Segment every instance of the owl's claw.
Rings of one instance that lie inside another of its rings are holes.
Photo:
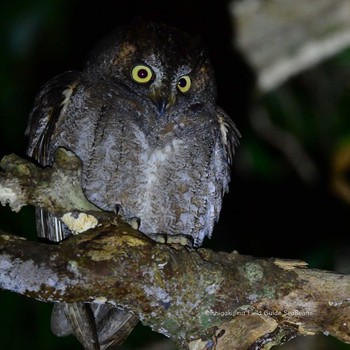
[[[123,209],[121,205],[120,204],[116,204],[114,209],[114,213],[117,215],[121,216],[133,229],[138,230],[141,224],[141,219],[137,217],[134,217],[128,218],[124,216]]]
[[[161,233],[144,233],[147,237],[154,241],[158,243],[164,244],[175,245],[181,245],[190,248],[194,247],[194,239],[190,236],[184,235],[178,234],[180,235],[169,235]],[[120,204],[116,204],[114,212],[122,217],[133,229],[138,230],[141,224],[141,219],[137,217],[126,218],[123,214],[123,209]]]
[[[194,243],[193,238],[188,236],[182,235],[169,235],[156,233],[152,233],[150,234],[146,234],[146,236],[158,243],[173,245],[177,245],[179,244],[187,247],[192,248]]]
[[[117,215],[121,215],[121,217],[123,213],[122,206],[120,204],[116,204],[114,209],[114,213]]]
[[[169,235],[165,238],[167,239],[166,243],[171,245],[175,244],[179,244],[187,247],[192,248],[194,243],[193,237],[185,235]]]
[[[164,234],[152,233],[148,233],[146,234],[144,233],[146,236],[152,240],[158,243],[159,243],[163,244],[166,243],[166,235]]]
[[[126,220],[129,225],[135,230],[138,230],[141,224],[141,222],[140,218],[136,217],[131,217],[133,218],[130,218]]]

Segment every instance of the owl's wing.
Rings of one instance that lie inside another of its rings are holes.
[[[216,202],[215,221],[218,220],[221,209],[222,197],[224,193],[229,191],[229,184],[231,176],[231,168],[235,152],[235,148],[239,143],[240,133],[231,118],[221,108],[217,107],[217,111],[216,115],[219,126],[219,133],[215,148],[215,155],[213,160],[215,176],[217,180],[217,186],[221,187],[217,189],[217,194],[215,195],[214,202]]]
[[[46,84],[43,87],[36,97],[33,109],[30,115],[28,126],[26,132],[29,138],[29,142],[27,154],[37,160],[41,165],[45,166],[50,165],[52,161],[50,153],[51,141],[57,121],[64,115],[67,106],[75,92],[80,80],[80,73],[76,72],[66,72],[54,78]],[[39,237],[48,239],[57,242],[61,241],[69,235],[68,230],[65,230],[61,222],[56,218],[42,209],[36,209],[37,232]]]
[[[51,321],[52,332],[58,336],[74,334],[83,345],[85,349],[94,350],[98,349],[102,350],[122,343],[132,330],[138,321],[134,315],[108,305],[96,306],[82,303],[74,303],[70,304],[60,303],[54,305]],[[30,115],[28,126],[26,132],[29,138],[27,154],[37,160],[41,165],[46,166],[51,164],[53,160],[51,155],[52,139],[58,121],[65,116],[66,110],[82,80],[79,72],[66,72],[54,78],[45,85],[36,97],[33,109]],[[71,234],[58,219],[49,213],[41,209],[36,209],[36,217],[38,236],[58,243]]]
[[[227,115],[225,111],[218,107],[217,110],[217,118],[220,128],[221,137],[221,141],[223,146],[224,156],[231,167],[233,159],[235,152],[235,147],[239,145],[239,139],[241,135],[232,119]]]
[[[204,237],[206,234],[210,239],[214,223],[219,220],[222,204],[222,200],[225,193],[229,191],[229,184],[231,176],[231,166],[235,152],[235,148],[239,143],[240,134],[233,121],[221,108],[217,107],[216,110],[216,118],[219,127],[216,135],[215,146],[212,155],[210,167],[212,181],[209,182],[209,186],[207,192],[207,206],[208,214],[212,220],[210,228],[208,232],[198,238],[197,245],[201,245]]]
[[[29,117],[28,125],[26,130],[26,134],[29,138],[29,143],[27,151],[27,154],[36,159],[42,166],[50,165],[52,160],[50,158],[50,143],[56,123],[60,117],[64,115],[66,108],[75,92],[80,82],[80,73],[78,72],[69,71],[57,76],[44,85],[35,99],[34,106]]]

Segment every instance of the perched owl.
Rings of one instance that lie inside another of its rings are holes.
[[[214,224],[218,219],[224,193],[228,191],[230,176],[230,167],[239,135],[234,123],[216,103],[216,91],[214,75],[208,57],[198,41],[175,29],[159,24],[136,21],[114,32],[99,44],[91,54],[82,72],[66,72],[56,77],[46,84],[36,98],[28,128],[29,142],[28,153],[44,166],[51,165],[56,147],[64,147],[72,151],[83,161],[83,189],[88,199],[103,210],[112,211],[121,206],[124,218],[140,218],[140,231],[149,236],[161,234],[171,238],[179,235],[189,238],[194,247],[200,247],[205,237],[211,237]],[[137,321],[136,317],[129,313],[106,305],[77,303],[73,304],[56,304],[52,318],[52,329],[58,336],[74,333],[86,349],[104,349],[118,345],[129,333]],[[71,233],[55,218],[43,211],[37,210],[38,236],[58,243]]]

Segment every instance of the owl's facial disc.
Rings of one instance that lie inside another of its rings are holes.
[[[159,58],[155,60],[153,55],[150,55],[151,58],[145,63],[140,63],[133,66],[130,72],[130,78],[139,85],[144,85],[144,89],[141,90],[143,95],[146,95],[156,107],[159,115],[163,115],[168,110],[175,104],[177,94],[187,94],[190,90],[192,86],[192,78],[183,72],[191,70],[187,67],[181,67],[180,70],[168,70],[160,68],[156,64],[163,61]]]
[[[172,92],[167,95],[164,91],[173,91],[171,88],[170,84],[156,86],[152,88],[149,96],[150,100],[155,104],[160,114],[161,115],[175,104],[176,100],[176,93]],[[190,90],[192,83],[191,78],[187,75],[183,75],[177,80],[176,87],[177,92],[182,94],[186,94]]]
[[[159,115],[163,115],[165,111],[172,107],[175,103],[175,98],[174,94],[170,92],[171,90],[169,82],[165,82],[157,79],[156,74],[153,69],[149,66],[145,64],[139,64],[134,66],[131,70],[131,78],[136,82],[141,85],[145,85],[149,87],[149,92],[147,96],[156,107],[158,111]],[[186,80],[182,79],[178,84],[178,89],[184,89],[188,85]],[[169,93],[165,92],[168,91]]]

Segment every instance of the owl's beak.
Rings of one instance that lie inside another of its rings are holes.
[[[163,92],[157,91],[155,91],[150,94],[150,98],[153,103],[156,107],[159,113],[159,115],[163,115],[166,110],[167,110],[174,105],[175,101],[175,97],[172,95],[167,96],[162,93]]]

